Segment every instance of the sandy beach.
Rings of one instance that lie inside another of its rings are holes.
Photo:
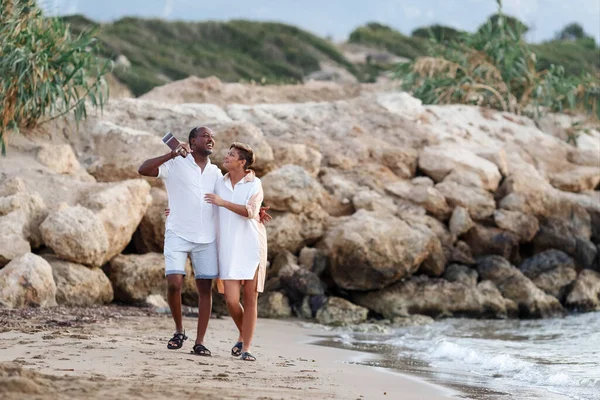
[[[206,343],[213,353],[213,357],[203,357],[190,354],[195,333],[195,318],[186,316],[184,323],[190,338],[180,351],[167,350],[166,343],[173,330],[170,317],[141,309],[111,306],[97,309],[33,309],[17,311],[0,310],[0,393],[4,399],[21,399],[25,394],[32,399],[133,399],[138,398],[265,399],[447,399],[453,396],[452,391],[403,375],[354,364],[366,355],[360,353],[309,344],[328,332],[304,328],[299,321],[259,320],[253,352],[259,360],[255,363],[244,362],[229,355],[236,338],[230,318],[213,318],[210,322]]]

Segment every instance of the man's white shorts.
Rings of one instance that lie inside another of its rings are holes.
[[[165,261],[165,276],[175,274],[186,275],[185,266],[189,254],[195,275],[195,279],[213,279],[218,277],[218,269],[216,240],[210,243],[198,243],[190,242],[178,236],[170,230],[165,233],[164,251]]]

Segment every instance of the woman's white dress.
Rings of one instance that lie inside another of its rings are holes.
[[[223,199],[236,204],[245,205],[248,212],[248,217],[243,217],[223,207],[218,207],[218,240],[219,276],[220,280],[253,280],[258,268],[257,292],[263,292],[266,273],[267,255],[267,243],[265,226],[260,222],[259,213],[264,196],[261,181],[255,176],[254,171],[249,171],[246,176],[233,187],[228,174],[216,182],[215,193]],[[222,283],[218,282],[219,291],[223,292]]]

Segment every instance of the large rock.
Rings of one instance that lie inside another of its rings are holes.
[[[422,314],[434,317],[465,317],[488,318],[505,318],[513,314],[514,305],[502,297],[497,288],[490,282],[482,282],[475,286],[469,286],[459,282],[450,282],[443,279],[418,276],[397,283],[379,291],[363,292],[354,292],[352,298],[356,303],[376,312],[389,319],[396,317],[405,317],[411,314]]]
[[[288,318],[292,316],[292,309],[286,296],[280,292],[273,291],[266,293],[260,295],[258,301],[258,318],[270,318],[275,319],[284,318]]]
[[[156,253],[149,253],[142,255],[120,255],[114,258],[110,263],[110,268],[109,277],[113,287],[115,300],[130,304],[139,304],[144,302],[148,296],[157,294],[166,297],[167,291],[167,281],[165,277],[165,272],[164,255]]]
[[[280,271],[279,275],[281,284],[290,301],[294,304],[299,303],[305,296],[320,296],[324,295],[324,285],[316,274],[306,269],[292,266],[293,271]]]
[[[164,144],[159,136],[148,132],[117,125],[107,121],[99,121],[90,131],[94,147],[93,151],[94,159],[92,163],[87,169],[99,182],[113,182],[139,178],[138,168],[145,160],[163,155],[171,150]],[[148,178],[150,184],[161,184],[160,180]]]
[[[225,157],[229,150],[230,145],[234,142],[242,142],[250,145],[254,151],[256,161],[252,168],[260,173],[268,171],[275,160],[273,150],[261,130],[252,124],[241,122],[231,122],[212,125],[211,127],[215,134],[215,139],[216,143],[214,152],[211,156],[211,161],[217,165],[221,165]],[[280,158],[278,161],[285,160]]]
[[[474,225],[472,220],[467,209],[460,206],[455,207],[449,222],[449,226],[450,232],[458,237],[468,232]]]
[[[120,253],[128,244],[152,201],[150,194],[150,186],[145,180],[129,180],[114,184],[102,185],[89,191],[82,196],[81,204],[93,211],[103,224],[108,240],[108,247],[102,262],[107,262]]]
[[[446,280],[450,282],[457,282],[462,283],[468,286],[476,286],[478,281],[478,275],[476,270],[465,265],[457,264],[451,264],[445,269],[443,277]]]
[[[395,214],[398,208],[393,199],[387,196],[382,195],[372,190],[360,190],[352,199],[352,204],[356,210],[363,209],[370,211],[379,211],[386,212],[390,214]]]
[[[329,250],[331,274],[336,284],[343,289],[354,290],[370,290],[382,288],[414,273],[422,262],[430,255],[435,237],[431,230],[428,235],[421,230],[412,227],[402,220],[390,216],[360,210],[352,216],[347,218],[329,231],[325,239],[325,244]]]
[[[519,246],[519,239],[514,233],[495,228],[477,224],[465,236],[465,241],[471,250],[473,256],[478,257],[492,254],[501,256],[510,260],[515,260],[518,258]]]
[[[443,195],[435,188],[430,186],[418,184],[414,184],[409,181],[397,181],[386,186],[385,188],[386,192],[398,197],[412,202],[423,207],[430,213],[441,219],[447,218],[450,214],[451,210]]]
[[[320,276],[327,268],[328,262],[327,254],[321,249],[308,247],[304,247],[300,252],[298,259],[298,265]]]
[[[577,274],[574,260],[564,252],[557,250],[547,250],[523,261],[519,267],[525,276],[533,281],[534,284],[548,294],[553,296],[563,302],[567,293],[570,289],[572,284],[577,277]]]
[[[84,307],[97,306],[110,303],[113,299],[113,289],[110,281],[101,268],[89,268],[83,265],[61,260],[54,256],[50,255],[46,255],[42,257],[50,264],[56,286],[56,302],[60,305],[80,307]]]
[[[14,259],[0,271],[0,307],[14,308],[27,307],[45,307],[56,306],[56,286],[53,278],[51,266],[42,258],[32,253],[28,253]]]
[[[560,303],[556,298],[545,293],[540,289],[518,269],[510,264],[507,260],[499,256],[489,256],[478,259],[477,268],[481,281],[490,280],[496,285],[504,297],[513,301],[518,305],[520,318],[545,318],[563,315],[564,311]]]
[[[533,216],[522,213],[518,211],[496,210],[494,213],[494,221],[499,228],[509,231],[519,236],[520,240],[525,243],[531,241],[539,230],[539,221]]]
[[[354,304],[344,299],[337,297],[329,297],[329,298],[323,307],[316,313],[316,318],[319,323],[327,325],[340,326],[356,325],[366,321],[368,313],[368,309]]]
[[[40,225],[48,215],[48,210],[42,198],[37,194],[31,194],[24,191],[19,191],[5,197],[0,197],[0,216],[10,214],[16,211],[20,212],[19,217],[23,224],[23,238],[30,242],[31,247],[36,248],[42,246],[42,239],[40,231]]]
[[[272,149],[273,157],[273,163],[280,167],[287,164],[297,165],[305,169],[312,177],[316,178],[321,168],[322,154],[317,150],[307,145],[291,143],[275,139],[269,139],[268,142]]]
[[[583,270],[578,276],[573,288],[566,298],[565,306],[576,311],[584,312],[600,310],[600,273],[590,270]]]
[[[597,252],[596,246],[590,241],[591,231],[586,225],[578,229],[574,223],[564,219],[554,218],[545,218],[541,220],[539,231],[535,237],[533,243],[537,251],[549,249],[559,249],[574,257],[578,264],[583,268],[592,268]]]
[[[475,220],[482,220],[492,215],[496,207],[494,199],[490,193],[483,189],[475,187],[464,186],[453,182],[445,182],[438,183],[435,187],[445,198],[451,208],[461,206],[468,210],[470,216]]]
[[[496,190],[502,177],[497,166],[493,163],[461,147],[451,146],[443,145],[445,146],[435,146],[425,147],[422,151],[419,157],[419,168],[423,170],[427,175],[433,178],[436,182],[440,182],[453,171],[457,170],[472,171],[479,175],[483,184],[484,189],[492,191]]]
[[[103,264],[109,243],[104,226],[99,217],[90,210],[81,206],[67,207],[50,214],[42,224],[40,228],[44,243],[49,247],[61,258],[78,263],[97,267]]]
[[[165,190],[158,188],[152,188],[150,193],[152,198],[152,202],[143,217],[133,237],[136,250],[140,253],[155,252],[162,252],[164,247],[164,243],[166,220],[165,209],[168,208],[168,197]]]
[[[284,250],[288,250],[295,253],[305,246],[313,244],[323,237],[329,217],[327,213],[319,207],[315,207],[305,213],[299,215],[291,213],[280,214],[273,212],[273,220],[266,225],[268,240],[268,250],[270,259]]]
[[[56,145],[52,144],[44,144],[37,153],[37,160],[42,164],[46,166],[51,170],[59,174],[65,174],[72,175],[78,173],[81,169],[79,162],[71,146],[67,144]]]
[[[558,189],[571,192],[581,192],[595,189],[600,183],[600,168],[596,167],[578,166],[569,170],[563,171],[556,173],[550,175],[550,184]]]
[[[0,268],[7,264],[12,260],[27,253],[31,252],[31,246],[24,231],[26,230],[26,220],[27,218],[23,212],[19,211],[15,211],[6,215],[0,216]]]
[[[417,164],[418,156],[417,150],[410,148],[405,148],[389,146],[375,148],[373,156],[377,159],[380,159],[381,164],[382,164],[391,170],[397,176],[404,179],[409,179],[415,176]]]
[[[300,213],[322,202],[324,193],[322,186],[302,167],[290,164],[282,167],[265,175],[261,180],[264,188],[264,202],[274,210],[281,211],[290,211],[296,213]]]

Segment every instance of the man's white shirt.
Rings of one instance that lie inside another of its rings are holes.
[[[171,231],[185,240],[196,243],[210,243],[216,239],[216,213],[213,206],[204,200],[204,194],[215,192],[215,185],[218,179],[222,179],[223,175],[219,168],[208,160],[203,172],[196,163],[192,155],[189,155],[185,158],[178,156],[168,161],[159,167],[158,177],[163,179],[167,190],[170,212],[166,224],[166,230]]]

